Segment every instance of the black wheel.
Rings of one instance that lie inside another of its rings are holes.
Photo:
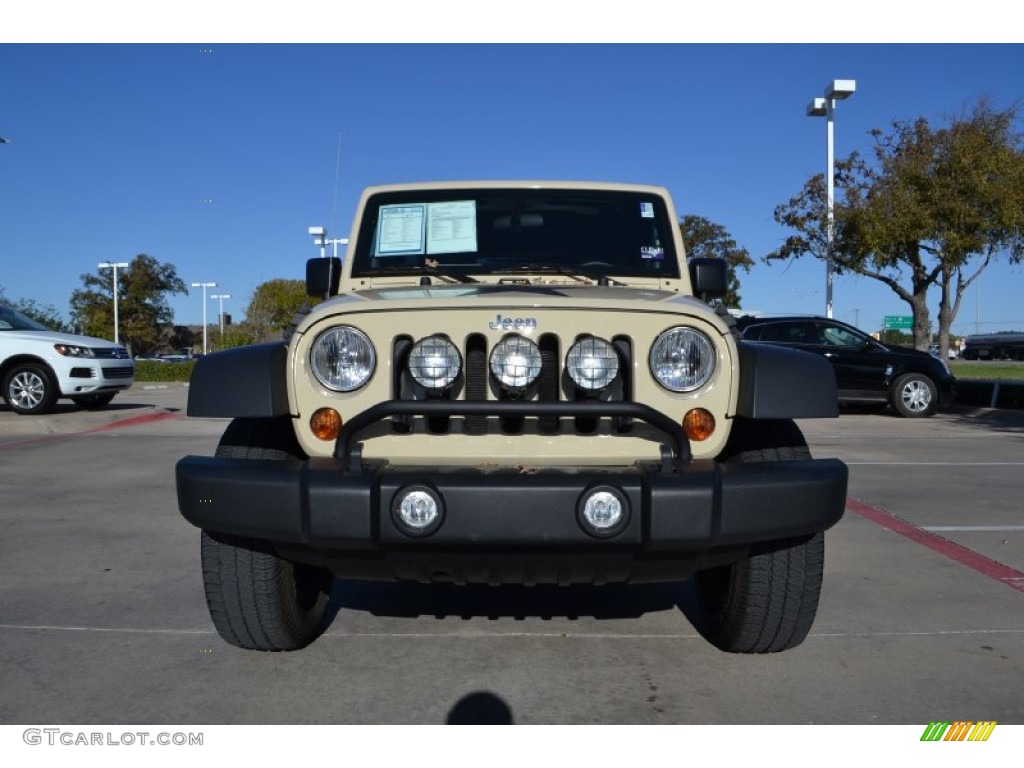
[[[930,378],[922,374],[910,373],[898,377],[892,386],[890,400],[893,408],[899,415],[910,418],[915,418],[931,416],[934,412],[937,395],[936,385]]]
[[[238,647],[266,651],[288,651],[306,647],[323,632],[322,624],[333,580],[332,574],[326,569],[290,561],[276,555],[272,542],[203,530],[201,537],[201,558],[207,604],[215,627],[225,641]],[[216,455],[240,458],[281,460],[302,455],[288,418],[280,419],[237,419],[231,422],[218,447]]]
[[[102,393],[100,394],[84,395],[71,398],[73,402],[83,409],[90,410],[97,410],[102,408],[109,404],[113,399],[116,393]]]
[[[45,365],[37,363],[21,363],[10,369],[3,380],[3,397],[14,412],[21,415],[32,415],[45,413],[51,411],[59,396],[58,388],[49,370]]]
[[[700,615],[700,632],[720,650],[742,653],[766,653],[784,651],[797,646],[805,639],[815,619],[822,583],[824,556],[824,534],[819,532],[812,537],[771,542],[755,546],[747,558],[737,563],[698,572],[694,578]],[[790,420],[756,420],[736,419],[724,457],[730,463],[744,463],[809,459],[810,452],[798,427]]]

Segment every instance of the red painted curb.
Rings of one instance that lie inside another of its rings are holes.
[[[74,434],[88,434],[126,427],[130,427],[172,419],[179,418],[183,415],[177,412],[164,412],[160,413],[148,414],[128,418],[85,430]]]
[[[889,530],[926,547],[973,570],[1020,592],[1024,592],[1024,573],[1008,566],[1002,564],[961,545],[918,527],[889,513],[852,499],[847,499],[846,508],[851,511]]]
[[[8,449],[44,443],[71,437],[96,433],[126,427],[130,427],[182,417],[185,414],[174,412],[162,412],[137,416],[76,432],[64,433],[53,433],[43,436],[15,442],[0,444],[0,450]]]

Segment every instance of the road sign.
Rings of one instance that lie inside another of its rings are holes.
[[[913,316],[884,316],[884,328],[887,330],[910,330],[913,326]]]

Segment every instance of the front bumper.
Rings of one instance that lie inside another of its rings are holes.
[[[349,449],[351,432],[339,437],[337,457],[281,461],[188,456],[176,464],[179,510],[188,521],[204,530],[272,541],[285,555],[326,565],[340,575],[365,578],[408,578],[428,581],[442,576],[457,581],[620,581],[683,578],[716,554],[743,553],[753,544],[810,535],[828,528],[840,520],[845,506],[847,467],[834,459],[735,464],[683,459],[678,440],[675,460],[626,468],[552,468],[526,472],[511,468],[363,466]],[[412,536],[401,527],[392,512],[398,496],[411,487],[428,487],[442,501],[442,523],[428,535]],[[582,497],[597,487],[613,489],[625,502],[629,518],[614,536],[598,537],[587,531],[578,514]],[[646,408],[629,408],[630,417],[646,417]],[[391,414],[386,408],[373,417]]]
[[[118,359],[75,359],[62,362],[64,367],[55,369],[59,379],[62,396],[71,396],[92,394],[115,391],[129,388],[134,383],[134,366],[131,362]]]

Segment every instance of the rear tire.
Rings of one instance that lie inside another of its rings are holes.
[[[201,536],[201,555],[204,585],[209,612],[217,631],[226,642],[241,648],[268,651],[288,651],[303,648],[320,636],[333,579],[329,570],[287,560],[276,555],[272,542],[203,530]],[[215,455],[236,458],[282,460],[302,456],[288,417],[281,419],[234,419],[224,433]]]
[[[806,638],[815,618],[822,584],[824,556],[824,534],[820,532],[810,537],[757,544],[746,559],[734,564],[712,568],[697,573],[694,578],[699,609],[700,630],[709,641],[723,651],[742,653],[769,653],[787,650],[797,646]],[[724,455],[729,463],[746,463],[810,459],[811,455],[801,432],[792,420],[749,420],[737,418]]]

